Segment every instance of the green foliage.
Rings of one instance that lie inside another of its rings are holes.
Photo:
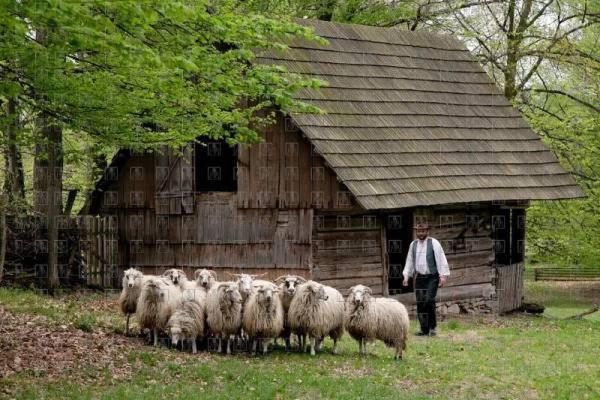
[[[199,135],[230,137],[232,142],[252,142],[258,139],[253,127],[265,120],[255,112],[274,105],[286,110],[315,111],[306,105],[291,98],[295,90],[304,87],[313,87],[320,83],[287,73],[283,68],[253,63],[256,51],[262,49],[282,49],[292,37],[314,38],[307,29],[283,20],[274,20],[253,13],[239,14],[233,1],[199,1],[191,3],[180,1],[111,2],[107,1],[67,2],[53,0],[15,2],[3,0],[0,9],[0,31],[4,43],[0,50],[1,98],[16,97],[32,113],[43,112],[74,132],[87,132],[99,145],[134,148],[155,147],[162,144],[177,146],[195,139]],[[252,107],[243,107],[247,101]]]

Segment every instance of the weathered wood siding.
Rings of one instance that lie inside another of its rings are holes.
[[[521,307],[523,300],[523,281],[524,263],[518,263],[510,265],[497,266],[497,275],[496,291],[498,299],[498,313],[504,313],[509,312]]]
[[[313,147],[289,119],[277,112],[275,123],[266,127],[262,133],[264,141],[252,146],[239,146],[238,157],[238,205],[242,208],[310,208],[328,210],[349,210],[356,207],[356,202],[351,194],[338,180],[332,169],[327,166],[321,156],[315,152]]]
[[[491,223],[493,211],[491,203],[476,203],[472,204],[449,205],[421,208],[416,208],[413,215],[414,225],[421,222],[427,222],[430,227],[430,236],[440,241],[446,255],[450,269],[450,276],[445,287],[438,290],[438,301],[457,300],[482,297],[489,298],[494,296],[494,284],[495,270],[493,265],[494,261],[494,242],[492,238],[492,227]],[[393,296],[408,304],[415,304],[414,293],[406,293],[401,295]],[[417,238],[413,231],[413,239]]]
[[[377,214],[324,214],[316,211],[313,227],[313,238],[312,242],[313,256],[313,278],[323,283],[338,288],[344,295],[349,287],[359,284],[363,284],[371,287],[375,295],[382,295],[384,284],[384,272],[381,249],[381,224]]]

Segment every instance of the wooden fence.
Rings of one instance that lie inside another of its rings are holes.
[[[533,276],[535,281],[542,280],[567,281],[577,281],[600,280],[600,268],[596,267],[582,267],[564,268],[551,267],[535,268],[533,270]]]
[[[85,261],[85,267],[83,274],[88,285],[104,288],[118,287],[119,272],[118,271],[118,252],[119,246],[118,241],[117,216],[107,216],[101,217],[87,216],[83,218],[80,226],[82,239],[82,244],[81,248]]]

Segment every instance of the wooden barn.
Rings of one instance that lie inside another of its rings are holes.
[[[344,290],[360,282],[371,287],[375,294],[397,296],[406,304],[414,304],[413,288],[402,288],[402,270],[415,223],[426,220],[431,226],[430,233],[444,245],[452,271],[447,286],[438,292],[441,312],[507,312],[521,305],[526,208],[530,199],[559,199],[583,197],[581,189],[484,72],[462,43],[451,37],[427,33],[307,20],[300,20],[329,41],[327,45],[297,41],[284,53],[260,53],[259,62],[283,65],[290,71],[328,81],[328,87],[299,91],[297,97],[326,111],[320,115],[278,113],[277,122],[260,132],[264,141],[256,145],[231,147],[219,141],[190,144],[180,152],[133,153],[123,149],[115,157],[90,198],[87,209],[91,215],[103,217],[87,220],[89,273],[101,273],[103,283],[118,285],[121,271],[131,265],[153,274],[170,267],[180,267],[190,274],[197,268],[212,267],[226,280],[225,272],[267,273],[271,279],[286,273],[300,274]]]

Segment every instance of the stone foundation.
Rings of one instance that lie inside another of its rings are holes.
[[[437,302],[436,307],[438,316],[443,320],[447,315],[449,316],[463,314],[490,314],[498,312],[498,303],[497,299],[492,299],[481,297],[480,298],[476,298],[451,301]],[[411,317],[416,317],[416,305],[407,305],[407,311]]]

